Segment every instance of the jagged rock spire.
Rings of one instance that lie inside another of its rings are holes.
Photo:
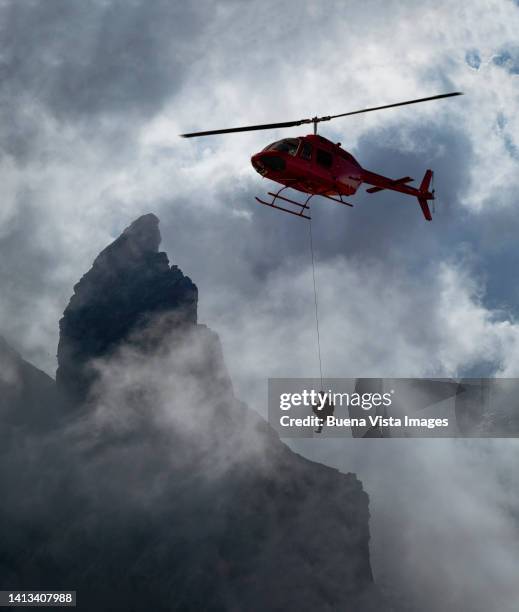
[[[56,377],[58,386],[76,401],[85,399],[96,374],[89,365],[93,359],[107,356],[154,316],[163,313],[175,313],[175,325],[190,326],[197,323],[197,287],[175,265],[170,267],[167,254],[158,250],[161,239],[159,228],[159,219],[152,213],[138,218],[112,243],[101,252],[95,260],[92,267],[74,287],[74,292],[60,322],[60,338],[58,348],[58,368]]]

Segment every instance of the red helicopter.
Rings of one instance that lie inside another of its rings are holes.
[[[432,170],[427,169],[418,189],[408,184],[414,180],[408,176],[397,179],[392,179],[364,169],[353,156],[341,147],[341,143],[335,143],[317,134],[317,123],[351,115],[455,96],[462,95],[462,91],[444,94],[349,112],[332,116],[316,117],[294,121],[241,127],[182,134],[184,138],[248,131],[291,127],[313,123],[315,133],[305,136],[284,139],[273,143],[251,157],[252,165],[259,174],[283,185],[276,193],[268,192],[272,199],[269,203],[256,197],[258,203],[307,219],[311,218],[308,213],[310,200],[315,196],[322,196],[334,202],[352,207],[343,197],[354,195],[363,182],[373,186],[366,190],[370,194],[385,190],[391,190],[416,197],[426,220],[431,222],[432,218],[428,202],[434,200],[434,190],[430,188],[433,175]],[[304,202],[298,202],[280,194],[288,187],[309,195]],[[277,200],[293,205],[292,209],[278,205]]]

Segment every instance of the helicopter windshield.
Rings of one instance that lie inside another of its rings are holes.
[[[298,138],[288,138],[276,142],[268,146],[263,150],[270,150],[275,151],[286,152],[291,155],[295,156],[299,145],[300,139]]]

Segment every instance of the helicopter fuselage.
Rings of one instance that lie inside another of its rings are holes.
[[[251,161],[253,166],[259,174],[286,186],[308,194],[336,195],[350,196],[355,193],[363,181],[363,169],[350,153],[341,148],[340,143],[336,144],[320,135],[311,135],[295,138],[288,138],[271,144],[261,151],[252,156]]]
[[[432,219],[427,201],[434,200],[434,192],[430,188],[433,172],[427,169],[419,188],[409,185],[413,180],[410,176],[394,179],[363,169],[352,155],[341,147],[339,143],[335,143],[317,134],[311,134],[306,136],[284,139],[273,143],[251,157],[251,164],[259,174],[282,185],[313,196],[318,195],[352,207],[353,205],[343,200],[343,196],[353,196],[364,182],[371,186],[366,192],[371,194],[385,190],[389,190],[413,196],[417,199],[426,220]],[[299,216],[311,218],[304,214],[309,208],[309,198],[302,204],[280,195],[279,190],[277,194],[268,193],[275,198],[270,204],[256,197],[260,203],[279,208],[274,202],[279,199],[300,207]],[[287,212],[293,211],[280,207]]]

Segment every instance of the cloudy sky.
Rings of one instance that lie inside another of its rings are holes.
[[[343,144],[365,168],[394,177],[409,175],[420,181],[426,167],[435,169],[436,216],[426,224],[414,199],[390,193],[355,196],[353,210],[317,201],[312,211],[325,376],[406,376],[519,375],[519,286],[516,282],[519,191],[519,3],[511,0],[479,0],[464,4],[445,0],[212,1],[0,0],[0,188],[0,334],[36,365],[53,375],[59,320],[75,284],[100,250],[142,213],[153,212],[161,218],[162,248],[200,288],[199,319],[219,333],[238,395],[263,413],[267,376],[315,376],[318,372],[307,223],[256,205],[254,197],[271,187],[250,167],[250,155],[280,137],[306,133],[299,128],[188,140],[177,137],[182,132],[326,115],[451,91],[465,91],[463,97],[322,123],[322,134]],[[393,500],[381,483],[388,474],[347,455],[313,445],[305,453],[347,469],[345,456],[366,481],[375,500]],[[508,568],[506,542],[509,526],[491,503],[484,521],[476,517],[471,526],[488,525],[499,534],[495,555]],[[442,475],[460,461],[459,480],[469,479],[474,461],[470,452],[433,448],[425,457],[443,457]],[[474,493],[469,506],[483,499],[509,463],[497,463],[481,477],[489,488]],[[431,495],[440,510],[443,491],[439,477]],[[381,463],[403,468],[399,458],[376,455]],[[385,514],[379,526],[397,519]],[[493,496],[501,509],[501,488]],[[434,472],[431,458],[423,471]]]

